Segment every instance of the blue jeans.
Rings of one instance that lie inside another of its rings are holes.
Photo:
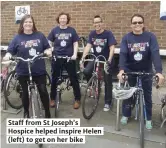
[[[144,95],[145,105],[147,117],[147,120],[151,120],[152,116],[152,77],[150,76],[144,76],[142,79],[142,86]],[[131,115],[131,105],[133,102],[133,97],[130,98],[126,100],[123,100],[122,105],[122,112],[123,116],[128,117],[132,116]],[[130,76],[129,75],[128,81],[130,86],[133,87],[136,85],[136,77]]]

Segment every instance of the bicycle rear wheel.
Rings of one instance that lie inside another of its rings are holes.
[[[13,109],[18,109],[22,108],[23,104],[22,106],[22,89],[17,78],[17,76],[15,70],[13,71],[11,71],[7,76],[4,82],[4,95],[5,99],[10,107],[15,108]]]
[[[144,107],[143,100],[144,98],[143,93],[144,92],[140,91],[139,100],[140,107],[139,105],[139,107],[140,111],[139,109],[140,113],[140,128],[139,126],[140,130],[140,144],[141,148],[144,148]]]
[[[100,82],[97,77],[98,76],[92,76],[87,85],[83,101],[82,108],[83,117],[86,119],[91,119],[95,112],[97,108],[99,100],[101,88],[100,87]],[[88,110],[90,110],[89,114],[88,111]]]
[[[59,106],[61,99],[61,92],[59,91],[57,91],[57,94],[55,104],[56,104],[55,107],[55,117],[58,117],[59,115]]]

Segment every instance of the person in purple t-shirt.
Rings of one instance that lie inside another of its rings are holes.
[[[140,72],[152,72],[152,62],[153,62],[156,72],[156,74],[159,78],[159,85],[163,82],[164,78],[162,74],[162,66],[160,57],[159,52],[159,48],[158,43],[156,37],[153,33],[146,31],[145,32],[144,23],[144,18],[141,14],[136,14],[132,16],[131,20],[131,24],[132,32],[130,32],[123,37],[121,42],[120,51],[120,55],[119,64],[120,70],[118,75],[117,75],[119,80],[123,81],[122,79],[122,75],[123,73],[129,71]],[[145,103],[147,116],[146,127],[148,129],[152,129],[152,123],[151,119],[152,115],[152,77],[150,76],[144,76],[142,80],[142,85],[144,92]],[[123,124],[127,124],[128,119],[131,115],[131,108],[132,98],[126,100],[124,100],[122,106],[122,112],[123,116],[121,120],[122,125]],[[136,82],[136,78],[132,76],[131,78],[130,75],[128,79],[129,81],[129,85],[131,86],[135,86]]]
[[[50,92],[51,99],[50,106],[53,107],[54,107],[56,102],[55,103],[57,84],[58,78],[60,75],[60,71],[64,68],[66,69],[69,75],[70,80],[73,88],[75,99],[74,105],[73,107],[74,109],[78,109],[80,106],[80,102],[81,96],[79,82],[77,77],[76,68],[76,61],[78,49],[78,42],[79,38],[77,34],[75,29],[69,26],[68,25],[70,21],[70,17],[68,13],[63,13],[63,12],[59,14],[56,20],[59,25],[52,29],[48,36],[48,39],[50,43],[53,47],[53,57],[54,55],[59,56],[66,56],[71,57],[72,61],[71,59],[68,63],[66,59],[62,59],[52,60],[52,75],[51,94]]]
[[[25,59],[31,58],[38,54],[43,53],[43,52],[49,56],[51,57],[52,56],[52,52],[49,44],[47,39],[44,35],[44,34],[38,31],[37,30],[33,17],[30,15],[25,15],[21,20],[20,25],[18,31],[18,33],[11,42],[8,47],[7,52],[3,60],[10,60],[10,59],[12,55],[16,55]],[[38,88],[41,100],[45,110],[45,117],[50,119],[51,115],[49,109],[49,97],[46,86],[46,69],[44,59],[40,59],[38,60],[37,60],[32,64],[31,71],[33,81],[36,83]],[[29,81],[29,77],[28,64],[22,61],[19,61],[16,68],[16,72],[18,76],[18,79],[23,91],[22,100],[24,108],[24,117],[29,117],[29,107],[28,88],[27,81]]]
[[[108,60],[109,74],[104,73],[105,89],[105,100],[104,111],[109,111],[112,104],[112,79],[111,70],[113,67],[114,60],[113,58],[115,46],[117,43],[113,34],[111,31],[103,29],[103,23],[102,18],[98,15],[96,15],[93,20],[93,25],[94,23],[95,30],[91,31],[89,35],[88,42],[84,50],[82,58],[82,61],[89,52],[92,47],[94,54],[94,55],[99,56],[97,55],[102,55],[106,58],[107,62]],[[93,70],[94,65],[93,62],[88,62],[88,63],[85,68],[84,73],[87,79],[88,82],[90,78],[91,78]],[[80,63],[81,65],[81,61]]]

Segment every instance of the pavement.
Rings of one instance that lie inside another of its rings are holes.
[[[120,131],[115,131],[116,111],[116,100],[113,107],[110,111],[106,112],[103,111],[104,101],[104,97],[103,90],[101,95],[98,107],[93,117],[89,120],[84,119],[82,112],[82,106],[77,110],[73,110],[73,95],[72,90],[68,91],[65,91],[62,96],[62,102],[60,106],[59,118],[80,118],[81,127],[104,127],[104,135],[100,136],[85,136],[85,144],[44,144],[42,148],[93,148],[91,147],[98,148],[108,147],[121,148],[140,148],[139,141],[139,122],[134,120],[132,117],[130,121],[127,126],[120,126]],[[145,129],[145,148],[166,148],[166,134],[165,136],[166,126],[162,130],[160,127],[161,122],[159,116],[161,105],[161,103],[157,95],[158,94],[155,88],[153,88],[153,130],[149,131]],[[0,105],[1,113],[1,124],[0,122],[1,128],[1,148],[37,148],[39,145],[31,144],[6,144],[6,119],[11,118],[23,118],[23,110],[21,109],[20,111],[11,109],[7,104],[7,110],[4,110],[2,104],[3,99],[3,95],[1,95],[1,107]],[[54,108],[50,108],[53,119],[54,117]],[[85,89],[83,87],[81,90],[82,96],[84,96]],[[165,88],[161,91],[165,93]],[[8,111],[16,112],[14,113],[9,113]]]
[[[82,111],[81,106],[78,110],[74,110],[72,105],[73,103],[73,99],[72,101],[73,95],[72,90],[68,91],[65,91],[62,96],[62,102],[60,106],[59,118],[80,118],[81,127],[104,127],[104,135],[100,136],[86,136],[85,139],[86,140],[85,144],[47,144],[43,145],[43,148],[89,148],[93,147],[98,148],[106,147],[127,148],[140,148],[139,143],[139,123],[132,118],[128,125],[119,127],[122,129],[120,131],[116,131],[115,129],[116,113],[116,102],[115,102],[113,107],[109,112],[105,112],[103,111],[104,99],[104,94],[102,93],[98,107],[93,117],[89,120],[84,119],[82,113]],[[153,119],[154,127],[152,131],[147,131],[145,128],[145,148],[166,148],[166,135],[164,135],[164,130],[159,128],[161,121],[160,123],[159,116],[160,106],[160,102],[157,98],[156,92],[154,87],[153,96]],[[20,118],[24,115],[22,110],[17,114],[5,113],[1,105],[1,147],[4,148],[37,148],[38,146],[39,145],[31,144],[6,144],[6,119],[9,118]],[[51,110],[52,118],[54,118],[54,108],[49,109]],[[82,97],[83,95],[85,90],[86,89],[82,88]],[[8,111],[14,111],[9,107],[7,106]]]

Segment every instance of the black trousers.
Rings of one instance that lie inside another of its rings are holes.
[[[53,59],[52,64],[52,79],[51,90],[50,94],[51,100],[55,100],[57,93],[57,84],[59,76],[63,69],[66,69],[67,73],[68,73],[71,84],[73,88],[75,99],[79,101],[81,98],[80,86],[79,83],[76,70],[76,61],[74,60],[70,60],[68,63],[66,59],[57,59],[55,62]]]
[[[45,115],[46,117],[50,117],[49,102],[49,97],[48,92],[46,86],[46,75],[42,75],[40,76],[33,76],[32,78],[33,80],[36,84],[38,89],[42,104],[43,104],[45,111]],[[24,112],[29,112],[29,102],[28,87],[29,76],[19,76],[18,79],[23,91],[22,100],[22,101],[24,108]]]
[[[104,71],[104,75],[105,89],[105,104],[111,104],[112,100],[112,76],[110,68],[109,70],[109,74],[106,74]],[[86,66],[85,67],[84,71],[83,72],[87,80],[88,82],[92,76],[92,74],[94,67],[94,62],[88,62]],[[103,65],[100,66],[103,67]]]

